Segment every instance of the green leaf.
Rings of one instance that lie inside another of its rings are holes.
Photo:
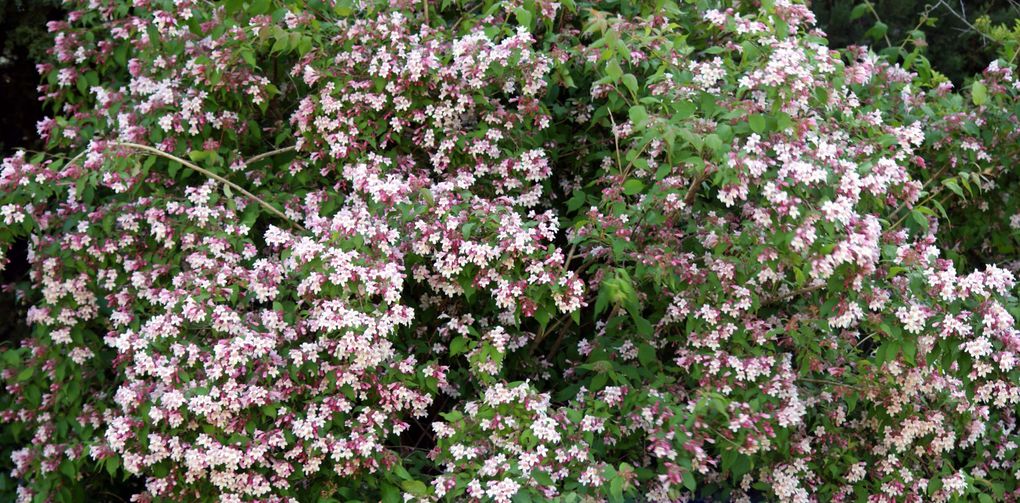
[[[622,76],[622,80],[623,84],[630,90],[632,94],[636,95],[638,88],[638,83],[636,77],[632,74],[628,73]]]
[[[106,470],[111,477],[111,478],[115,476],[117,471],[120,466],[120,461],[119,457],[114,456],[107,459],[105,466]]]
[[[288,51],[289,37],[280,37],[276,39],[276,40],[270,51],[272,53],[283,53]]]
[[[269,11],[271,4],[271,0],[252,0],[247,11],[251,15],[259,15],[267,13]]]
[[[401,464],[397,464],[394,468],[394,472],[397,476],[403,480],[413,480],[413,477],[411,475]]]
[[[543,469],[539,468],[532,471],[532,477],[542,485],[545,486],[554,486],[554,482],[548,473]]]
[[[675,111],[673,118],[674,121],[679,121],[690,117],[696,110],[696,104],[690,101],[682,101],[674,105]]]
[[[983,83],[979,81],[975,81],[972,86],[972,100],[975,105],[979,106],[983,105],[987,102],[988,98],[987,93],[987,87]]]
[[[862,3],[855,6],[850,13],[849,20],[853,21],[862,17],[868,10],[868,6],[866,3]]]
[[[956,181],[955,178],[950,178],[942,181],[942,184],[948,188],[957,195],[961,197],[965,197],[963,190]]]
[[[928,218],[921,212],[916,208],[911,211],[911,216],[916,223],[924,230],[927,231],[929,227],[929,223]]]
[[[786,130],[793,126],[793,122],[792,117],[788,114],[784,112],[780,112],[776,114],[776,118],[777,126],[779,130]]]
[[[530,11],[529,11],[522,6],[515,9],[515,15],[519,25],[524,26],[530,28],[533,16]]]
[[[568,211],[572,212],[576,211],[584,205],[586,199],[586,195],[583,191],[575,190],[571,198],[567,202],[567,207]]]
[[[440,413],[441,416],[449,422],[455,422],[461,420],[464,414],[459,411],[454,410],[449,412],[444,413]]]
[[[706,136],[704,139],[704,144],[714,151],[718,152],[723,148],[723,143],[720,137],[716,134],[713,133]]]
[[[606,71],[607,75],[611,78],[613,82],[618,82],[621,78],[624,72],[615,58],[608,60]]]
[[[629,108],[629,117],[634,124],[638,126],[642,125],[646,121],[648,117],[647,111],[644,106],[639,105]]]
[[[682,477],[683,481],[683,485],[690,491],[694,491],[696,489],[697,485],[693,475],[690,471],[684,471]]]
[[[123,66],[127,64],[128,45],[122,44],[117,46],[117,49],[114,50],[114,59],[117,64]]]
[[[261,412],[266,416],[272,418],[276,418],[278,414],[278,407],[274,405],[265,405],[261,407]]]
[[[883,38],[886,34],[888,30],[888,26],[881,21],[876,21],[876,22],[864,35],[876,41],[877,41]]]
[[[734,481],[739,481],[744,475],[750,471],[752,467],[751,458],[748,456],[741,454],[737,454],[735,457],[731,466],[731,473],[732,471]]]
[[[608,291],[604,288],[600,288],[599,293],[596,300],[595,309],[595,317],[599,316],[606,308],[608,304]]]
[[[194,162],[201,162],[209,157],[209,152],[202,150],[192,150],[194,151],[189,151],[188,155],[190,159]]]
[[[907,338],[904,342],[902,347],[904,358],[907,362],[911,364],[915,364],[916,360],[916,339],[912,338]]]
[[[383,482],[381,489],[381,501],[384,503],[400,503],[402,500],[399,489],[391,484]]]
[[[411,494],[418,496],[426,496],[428,492],[427,486],[423,482],[416,480],[407,480],[401,482],[401,486],[403,490]]]
[[[618,476],[611,479],[610,484],[610,491],[611,501],[618,502],[623,500],[623,486],[624,480]]]
[[[641,180],[635,179],[628,179],[623,185],[623,190],[624,194],[629,195],[634,195],[640,193],[644,189],[645,185]]]
[[[256,60],[254,54],[251,50],[246,48],[239,51],[242,58],[249,66],[253,67],[257,67]]]
[[[638,355],[638,359],[642,366],[647,367],[651,367],[657,360],[655,348],[648,344],[643,344],[639,346]]]
[[[753,114],[748,118],[749,125],[752,131],[760,134],[764,132],[766,128],[766,121],[764,117],[760,114]]]

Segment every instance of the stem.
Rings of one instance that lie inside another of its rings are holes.
[[[892,231],[897,229],[911,213],[908,212],[895,222],[886,232]],[[932,194],[924,200],[914,206],[915,208],[919,206],[923,206],[937,196],[942,191],[938,190]]]
[[[636,160],[642,155],[647,148],[652,142],[648,140],[640,149],[633,159],[630,161],[624,169],[624,175],[626,178],[629,174],[630,169],[633,165]]]
[[[870,1],[866,1],[865,4],[868,8],[876,20],[881,23],[882,22],[877,12],[874,7]],[[888,48],[893,47],[887,33],[882,35],[883,36]]]
[[[862,339],[859,340],[854,346],[855,349],[859,347],[865,342],[867,341],[877,334],[877,332],[872,332]]]
[[[110,142],[111,145],[129,148],[142,151],[177,162],[193,170],[228,186],[244,195],[259,204],[269,212],[285,220],[295,227],[303,231],[307,229],[288,217],[282,212],[274,207],[264,200],[253,194],[242,187],[230,181],[195,164],[150,146],[128,142]]]
[[[783,295],[777,295],[774,297],[764,299],[761,305],[763,307],[794,298],[801,295],[819,290],[826,286],[824,283],[815,285],[803,287]]]
[[[564,270],[568,270],[570,263],[573,259],[576,250],[577,242],[576,242],[571,245],[567,257],[563,266]]]
[[[706,166],[701,174],[698,175],[690,186],[684,199],[684,203],[686,207],[690,207],[694,202],[701,184],[709,177],[709,170]]]
[[[859,387],[859,386],[847,383],[840,382],[826,379],[821,379],[804,377],[800,377],[796,379],[798,381],[811,383],[816,384],[825,384],[835,386],[839,386],[857,390],[859,391],[863,389]]]
[[[617,165],[618,170],[622,173],[623,167],[621,160],[619,144],[619,140],[616,129],[617,125],[611,111],[608,113],[609,117],[613,126],[611,133],[613,137],[614,142]]]
[[[246,166],[266,158],[283,153],[294,151],[296,150],[296,146],[288,146],[271,151],[259,154],[252,157],[245,162]]]

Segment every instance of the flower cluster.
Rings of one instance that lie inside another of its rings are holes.
[[[790,0],[710,7],[656,2],[222,2],[101,0],[69,3],[68,19],[50,24],[55,41],[40,90],[56,115],[38,124],[48,153],[5,158],[0,173],[0,247],[27,245],[29,274],[17,287],[32,335],[2,350],[0,409],[17,501],[94,500],[129,479],[133,501],[597,501],[710,499],[804,501],[1018,499],[1020,368],[1014,263],[992,264],[1018,240],[1015,193],[1020,82],[1011,63],[996,61],[961,94],[928,68],[918,45],[903,61],[862,48],[830,50],[808,7]]]

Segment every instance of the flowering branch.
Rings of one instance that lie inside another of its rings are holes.
[[[173,161],[178,162],[184,166],[222,183],[241,193],[251,200],[256,202],[271,213],[285,220],[295,227],[303,231],[306,230],[302,225],[286,216],[285,214],[264,200],[236,184],[227,179],[188,161],[150,146],[129,142],[111,142],[111,145],[123,147],[143,151]],[[280,149],[280,151],[269,152],[260,156],[255,156],[250,162],[288,150],[286,149]]]

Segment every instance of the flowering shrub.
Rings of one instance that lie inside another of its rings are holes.
[[[54,116],[38,125],[48,152],[3,160],[0,241],[29,240],[30,282],[20,286],[33,336],[3,351],[0,419],[16,440],[12,471],[19,501],[88,500],[89,480],[137,480],[136,501],[680,501],[692,498],[799,501],[1020,499],[1017,457],[1020,346],[1013,271],[973,260],[988,239],[995,254],[1010,254],[1017,239],[1016,164],[1019,81],[1012,63],[997,60],[961,94],[931,71],[918,48],[882,58],[863,48],[833,52],[805,6],[784,0],[718,6],[713,2],[337,2],[108,0],[70,3],[68,20],[50,24],[56,40],[40,89]]]

